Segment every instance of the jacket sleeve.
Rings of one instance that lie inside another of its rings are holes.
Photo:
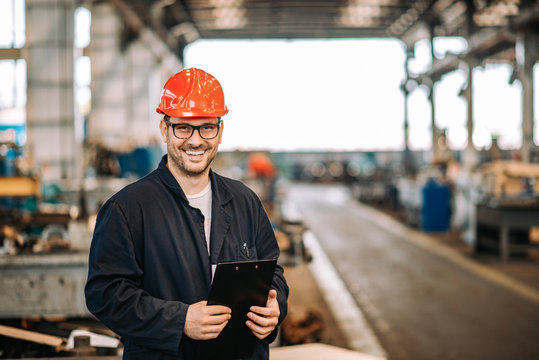
[[[172,354],[177,354],[182,336],[188,305],[177,301],[168,301],[156,298],[142,289],[142,279],[143,271],[141,267],[142,260],[137,258],[135,241],[132,237],[132,231],[124,213],[118,204],[109,200],[99,212],[90,251],[88,277],[85,289],[86,303],[88,308],[96,317],[117,334],[142,346]]]
[[[256,242],[257,252],[260,259],[279,258],[280,252],[277,241],[275,237],[274,231],[267,214],[262,205],[260,205],[258,213],[259,224],[258,229],[258,234]],[[284,269],[277,263],[272,283],[272,288],[276,290],[277,294],[277,299],[280,309],[279,326],[287,315],[288,305],[287,301],[289,293],[289,289],[286,281],[284,277]],[[278,326],[264,341],[271,343],[276,339],[278,332]]]

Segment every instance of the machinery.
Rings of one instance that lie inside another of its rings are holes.
[[[57,314],[68,316],[88,316],[84,303],[82,290],[85,282],[87,254],[80,245],[83,238],[91,239],[87,224],[73,221],[71,208],[65,204],[47,204],[42,201],[44,191],[50,193],[50,188],[44,188],[37,177],[24,175],[14,166],[17,159],[13,154],[18,154],[18,149],[14,143],[2,143],[1,162],[3,171],[0,177],[0,285],[2,289],[0,293],[0,318],[19,318],[38,315]]]
[[[481,199],[476,205],[475,241],[474,246],[476,251],[485,250],[494,250],[498,252],[502,260],[506,260],[513,254],[525,254],[529,249],[539,249],[539,243],[532,237],[533,229],[539,227],[539,164],[522,163],[513,161],[495,161],[484,165],[480,170],[481,182],[483,186]]]

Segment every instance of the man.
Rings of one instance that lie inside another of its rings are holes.
[[[181,71],[170,78],[165,85],[157,112],[165,116],[159,124],[162,138],[167,147],[167,152],[156,170],[112,196],[99,211],[90,251],[88,279],[85,290],[88,309],[106,325],[124,339],[124,359],[199,359],[198,349],[204,347],[209,339],[215,339],[233,315],[228,307],[216,305],[209,306],[206,301],[217,262],[278,258],[279,251],[270,222],[258,197],[242,183],[216,174],[210,168],[222,139],[223,127],[221,117],[228,112],[220,84],[213,76],[201,70],[192,68]],[[288,290],[281,266],[277,265],[265,307],[251,306],[246,325],[258,340],[250,359],[269,359],[269,344],[276,338],[278,324],[286,317]]]

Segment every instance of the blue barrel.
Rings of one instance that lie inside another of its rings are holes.
[[[421,225],[423,230],[427,232],[444,232],[449,230],[451,214],[451,192],[448,186],[444,184],[440,184],[431,178],[426,183],[422,190],[422,210]]]

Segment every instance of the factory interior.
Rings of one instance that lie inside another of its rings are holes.
[[[164,83],[174,74],[186,68],[188,48],[202,41],[229,41],[381,39],[399,41],[403,56],[398,91],[402,101],[395,104],[380,98],[385,107],[399,107],[402,117],[389,121],[400,130],[402,146],[366,148],[360,143],[342,150],[338,140],[347,127],[343,119],[331,119],[330,147],[320,148],[241,147],[220,149],[211,167],[217,173],[243,182],[258,195],[271,221],[280,251],[279,261],[290,289],[288,312],[270,349],[270,359],[509,360],[539,359],[539,115],[539,66],[539,0],[26,0],[0,0],[0,90],[0,115],[0,359],[33,358],[121,359],[124,350],[120,337],[92,316],[86,306],[84,290],[87,278],[89,250],[99,208],[116,192],[153,171],[167,150],[158,133],[161,116],[155,112]],[[476,144],[476,98],[486,97],[474,87],[477,71],[493,64],[504,64],[511,69],[506,83],[519,88],[517,145],[503,143],[504,134],[493,134],[486,146]],[[440,122],[438,83],[457,71],[466,79],[458,94],[465,116],[462,146],[453,146],[448,130]],[[410,144],[415,121],[409,99],[418,88],[425,93],[429,145],[421,148]],[[417,43],[428,44],[431,62],[422,72],[411,71]],[[434,54],[435,40],[458,37],[465,45],[463,50]],[[77,15],[87,14],[88,42],[77,41]],[[273,125],[251,114],[251,128],[262,135]],[[91,65],[90,77],[83,85],[76,79],[81,59]],[[343,102],[334,106],[347,109],[352,118],[357,104]],[[233,115],[223,117],[228,132],[235,132]],[[271,98],[260,99],[260,109],[274,107]],[[297,106],[312,109],[321,98]],[[318,74],[312,74],[310,88],[316,88]],[[281,86],[294,89],[296,78]],[[223,81],[225,100],[232,97]],[[310,138],[307,123],[301,137]],[[385,135],[370,134],[374,142]],[[330,62],[320,73],[332,71]]]

